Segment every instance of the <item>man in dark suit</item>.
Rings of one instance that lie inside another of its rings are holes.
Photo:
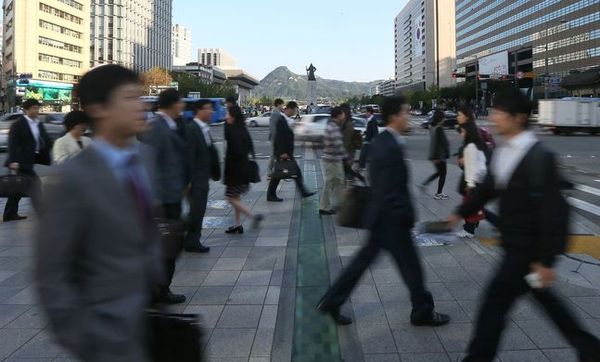
[[[203,245],[200,240],[202,229],[202,225],[207,206],[209,187],[209,180],[211,176],[211,168],[214,163],[219,161],[213,159],[215,154],[213,142],[208,124],[212,118],[213,112],[213,104],[208,100],[199,100],[195,106],[196,114],[194,120],[188,124],[186,129],[187,145],[187,155],[188,173],[190,180],[189,198],[190,206],[187,235],[185,241],[184,247],[187,252],[206,253],[211,249]],[[212,175],[214,179],[216,175]]]
[[[391,253],[410,292],[412,307],[410,319],[413,325],[439,326],[448,323],[450,319],[447,315],[434,312],[434,303],[431,293],[426,290],[424,276],[417,251],[411,236],[411,230],[414,225],[415,215],[409,191],[409,173],[405,160],[404,147],[405,141],[401,134],[409,125],[408,106],[403,96],[385,98],[382,109],[387,129],[379,135],[372,144],[370,174],[372,194],[365,214],[367,217],[365,225],[371,232],[368,242],[358,253],[326,293],[317,307],[322,312],[330,314],[337,324],[352,324],[350,319],[340,314],[340,307],[348,298],[361,276],[382,249]]]
[[[283,109],[284,102],[281,98],[274,99],[273,109],[270,117],[269,124],[269,141],[271,141],[272,153],[269,160],[268,168],[268,172],[269,178],[272,173],[274,162],[276,157],[274,151],[274,141],[277,123],[281,116]]]
[[[186,182],[186,145],[184,136],[183,124],[177,121],[184,108],[184,104],[181,100],[178,91],[174,89],[164,90],[159,96],[158,103],[159,108],[155,118],[150,123],[150,128],[143,138],[145,142],[152,146],[155,154],[155,164],[154,183],[157,188],[157,197],[161,210],[161,216],[171,221],[180,222],[182,211],[182,196]],[[167,281],[167,286],[160,291],[158,302],[170,304],[184,303],[187,298],[183,295],[173,294],[169,288],[175,271],[176,255],[165,255],[165,262]]]
[[[506,141],[495,150],[487,177],[449,219],[449,223],[452,227],[465,217],[479,211],[490,199],[499,198],[500,221],[499,228],[502,235],[503,259],[486,291],[465,362],[493,361],[499,343],[507,314],[518,297],[531,292],[565,337],[578,352],[581,361],[600,361],[600,341],[589,333],[584,331],[579,323],[550,288],[555,278],[553,267],[556,256],[565,250],[569,227],[568,206],[560,191],[561,178],[558,172],[554,155],[539,142],[533,131],[528,130],[528,120],[532,105],[527,97],[516,91],[498,96],[494,101],[494,109],[490,117],[498,132]]]
[[[374,111],[373,107],[369,106],[366,109],[366,121],[367,123],[364,140],[360,155],[359,162],[359,166],[361,169],[365,169],[369,156],[369,149],[371,144],[379,133],[378,123],[374,116]]]
[[[93,144],[55,169],[48,179],[35,240],[35,262],[34,275],[41,306],[48,318],[50,328],[59,343],[83,361],[149,361],[147,339],[146,309],[150,306],[154,287],[164,282],[164,272],[162,267],[160,235],[154,222],[152,177],[150,168],[152,154],[148,147],[135,141],[135,136],[145,131],[144,106],[140,99],[143,89],[137,74],[119,65],[105,65],[93,69],[82,77],[79,84],[80,103],[93,122],[96,138]]]
[[[8,138],[8,156],[4,165],[13,171],[33,178],[33,186],[31,191],[33,206],[37,207],[37,198],[40,184],[39,179],[34,169],[34,164],[50,165],[51,140],[46,131],[45,127],[38,119],[41,104],[36,99],[29,99],[24,101],[22,107],[24,111],[24,115],[11,125]],[[4,221],[22,220],[27,217],[18,215],[20,197],[8,197],[5,207],[3,218]]]
[[[274,154],[277,160],[294,160],[294,144],[295,138],[294,133],[291,127],[294,121],[294,117],[298,114],[298,104],[292,100],[286,106],[285,110],[281,113],[277,121],[273,141]],[[269,183],[267,194],[267,201],[272,202],[281,202],[284,200],[276,196],[276,192],[280,179],[272,177]],[[298,176],[294,179],[297,187],[303,197],[313,196],[316,192],[309,192],[303,183],[302,172],[298,168]]]

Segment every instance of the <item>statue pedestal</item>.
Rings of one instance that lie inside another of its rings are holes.
[[[308,105],[317,105],[316,80],[309,80],[307,83],[307,97]]]

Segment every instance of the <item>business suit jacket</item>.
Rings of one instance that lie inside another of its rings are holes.
[[[178,131],[170,129],[166,120],[158,114],[150,124],[150,129],[142,138],[144,142],[152,146],[155,156],[155,165],[154,182],[157,188],[157,196],[159,203],[164,204],[176,203],[181,201],[183,190],[188,180],[187,174],[188,170],[186,163],[186,141]]]
[[[11,163],[19,163],[21,172],[30,174],[34,174],[34,164],[50,165],[50,153],[52,142],[43,124],[39,122],[40,137],[41,143],[39,153],[36,155],[35,151],[36,147],[36,142],[30,128],[26,118],[22,116],[10,126],[8,141],[8,156],[5,163],[6,167]]]
[[[96,150],[91,146],[72,159],[59,166],[49,178],[35,240],[35,280],[42,307],[59,342],[85,361],[145,361],[144,334],[145,330],[143,310],[150,304],[152,286],[164,284],[162,265],[160,237],[157,229],[151,222],[143,222],[136,207],[135,199]]]
[[[269,125],[270,129],[269,136],[269,140],[273,140],[275,136],[277,123],[280,117],[281,117],[281,113],[278,109],[274,109],[276,110],[273,110],[271,115]]]
[[[187,144],[186,148],[187,158],[187,172],[190,182],[192,182],[192,187],[199,187],[208,190],[210,175],[211,162],[210,147],[206,142],[204,135],[201,128],[195,121],[190,121],[186,127],[186,138]]]
[[[404,159],[403,147],[399,145],[393,134],[386,130],[376,137],[370,148],[371,159],[370,170],[371,190],[370,201],[367,207],[366,228],[373,230],[383,220],[390,221],[401,227],[410,229],[414,226],[415,218],[415,213],[408,187],[409,177],[409,171]]]
[[[55,164],[59,164],[76,155],[82,150],[79,146],[76,139],[68,132],[65,135],[55,141],[52,150],[52,158]],[[81,137],[83,148],[87,148],[92,142],[91,138],[85,137]]]
[[[430,130],[430,139],[429,160],[445,160],[449,158],[449,143],[446,136],[442,125],[438,125]]]
[[[288,124],[287,120],[281,113],[277,122],[274,140],[274,153],[276,157],[280,157],[283,154],[288,154],[291,158],[294,153],[294,145],[295,137],[293,131]]]
[[[476,188],[465,203],[458,208],[456,212],[463,217],[473,214],[482,208],[490,199],[499,198],[499,211],[500,221],[499,228],[503,238],[503,247],[527,256],[533,261],[538,261],[552,267],[556,256],[565,250],[568,233],[568,205],[560,192],[561,181],[553,154],[544,148],[539,141],[529,151],[516,168],[505,190],[496,190],[493,172],[490,168],[484,182]]]
[[[249,183],[249,155],[254,153],[252,140],[248,131],[245,125],[233,125],[225,124],[225,139],[227,143],[227,147],[225,157],[225,161],[224,184],[228,186],[235,186],[244,185]]]
[[[371,142],[372,142],[379,133],[378,124],[377,122],[374,118],[369,121],[368,121],[365,133],[365,141],[370,143]]]

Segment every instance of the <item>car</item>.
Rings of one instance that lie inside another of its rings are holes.
[[[455,129],[457,126],[457,117],[456,113],[449,111],[445,111],[444,113],[445,117],[444,122],[444,127],[448,129]],[[431,126],[431,124],[433,116],[433,111],[430,111],[427,116],[426,120],[425,120],[421,123],[421,127],[425,129],[429,129]]]
[[[38,119],[43,123],[50,138],[53,142],[64,135],[66,131],[63,124],[66,113],[40,113]],[[22,113],[8,113],[1,117],[0,118],[0,150],[6,150],[8,147],[8,134],[11,126],[18,118],[22,116]]]
[[[310,141],[319,143],[323,141],[326,125],[331,118],[330,114],[321,113],[319,114],[310,114],[302,115],[299,120],[294,125],[294,132],[297,140],[302,141]]]
[[[385,126],[383,121],[383,117],[381,113],[374,113],[373,115],[374,119],[378,122],[378,126],[379,132],[380,134],[385,128]],[[412,132],[412,127],[411,129],[410,123],[404,133],[406,134]],[[357,117],[361,118],[366,120],[367,116],[366,113],[364,114],[359,114]]]
[[[246,119],[246,125],[252,127],[269,127],[270,125],[270,118],[272,114],[272,112],[266,112],[259,116],[253,117]]]

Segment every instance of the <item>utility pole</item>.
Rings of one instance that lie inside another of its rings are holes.
[[[518,89],[518,75],[517,77],[518,71],[518,48],[514,53],[514,60],[515,64],[514,71],[514,79],[515,89]]]

